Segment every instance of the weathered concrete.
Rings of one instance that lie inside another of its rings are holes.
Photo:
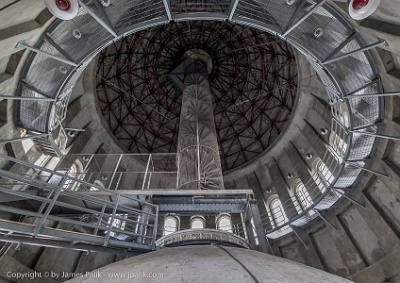
[[[100,283],[110,281],[109,277],[119,273],[122,276],[138,276],[130,279],[139,282],[233,282],[243,283],[248,282],[255,282],[255,278],[260,282],[316,282],[314,283],[329,282],[351,282],[343,278],[323,272],[295,262],[253,251],[243,249],[227,247],[220,248],[216,246],[191,246],[187,247],[182,247],[166,249],[135,257],[107,266],[96,271],[99,276],[91,277],[89,275],[67,281],[72,283],[83,282],[89,283],[94,282]],[[127,279],[121,279],[114,278],[112,282],[123,282]],[[153,274],[154,278],[145,278],[149,274]]]

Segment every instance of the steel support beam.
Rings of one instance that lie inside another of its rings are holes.
[[[72,61],[65,59],[59,57],[51,54],[47,52],[43,51],[39,49],[28,45],[21,41],[17,43],[16,48],[24,48],[36,53],[41,54],[57,61],[70,65],[74,67],[78,67],[79,65]]]
[[[53,98],[43,97],[32,97],[14,96],[6,96],[0,95],[0,99],[16,100],[20,100],[37,101],[46,101],[53,102],[57,100]]]
[[[340,231],[334,226],[325,219],[318,210],[314,209],[312,209],[326,224],[327,225],[334,230],[336,230],[334,231],[338,234],[340,234]]]
[[[371,173],[381,177],[385,178],[389,180],[392,180],[392,177],[390,175],[386,174],[376,171],[363,167],[355,163],[350,162],[345,160],[344,162],[349,165]]]
[[[351,130],[350,133],[354,133],[359,134],[370,136],[378,138],[381,138],[395,140],[400,141],[400,137],[391,136],[378,134],[374,133],[365,132],[356,130]]]
[[[303,245],[305,249],[305,250],[309,251],[307,250],[311,250],[310,249],[309,245],[306,244],[300,236],[296,230],[296,229],[293,225],[289,224],[290,227],[296,236]]]
[[[387,92],[389,93],[384,93],[366,94],[356,94],[344,96],[343,98],[347,99],[356,98],[360,98],[377,97],[382,97],[395,96],[400,95],[400,92]]]
[[[325,59],[325,61],[328,60],[332,59],[335,55],[341,51],[347,44],[356,38],[357,38],[358,34],[355,32],[353,32],[350,36],[335,48]]]
[[[247,209],[246,213],[250,213],[252,217],[254,224],[257,236],[258,242],[259,251],[270,254],[273,252],[269,248],[265,232],[259,210],[257,205],[257,201],[253,199],[249,200]]]
[[[387,45],[387,42],[384,40],[380,39],[377,43],[371,44],[366,46],[350,52],[334,58],[327,60],[324,61],[319,64],[323,65],[330,64],[342,59],[346,58],[352,55],[357,53],[366,51],[374,48],[381,45]]]
[[[331,190],[334,194],[335,192],[335,191],[342,195],[342,196],[350,201],[354,204],[360,207],[367,212],[368,208],[367,206],[362,204],[351,198],[341,191],[343,190],[339,188],[336,188],[332,187]]]

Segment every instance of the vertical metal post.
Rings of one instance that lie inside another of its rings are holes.
[[[371,44],[364,47],[350,52],[334,58],[321,62],[320,64],[323,65],[329,64],[337,61],[348,57],[352,55],[357,53],[366,51],[381,45],[387,45],[386,41],[381,39],[380,39],[377,43]]]
[[[249,205],[247,205],[247,208],[244,215],[244,222],[246,230],[247,238],[250,244],[253,249],[256,249],[257,246],[253,229],[251,221],[251,212],[249,209]]]
[[[256,201],[257,200],[251,199],[248,204],[250,209],[251,213],[253,219],[256,232],[258,241],[259,251],[266,253],[271,253],[271,252],[268,248],[268,244],[266,238],[265,230],[264,230],[261,218],[258,207]]]
[[[69,175],[65,174],[62,180],[58,186],[56,187],[54,195],[45,212],[41,218],[40,222],[39,223],[36,227],[33,232],[33,237],[36,237],[42,228],[44,223],[47,219],[57,200],[63,189],[63,187],[65,183],[68,178],[68,176]]]
[[[59,57],[49,53],[36,48],[28,45],[23,42],[18,42],[16,46],[16,48],[24,48],[36,53],[41,54],[58,61],[75,67],[78,67],[78,64],[69,60],[65,59]]]
[[[275,254],[269,241],[269,239],[266,235],[266,241],[268,245],[271,255],[275,255]]]
[[[153,238],[152,249],[155,250],[156,246],[157,235],[158,225],[159,206],[155,206],[155,217],[153,231]]]
[[[108,244],[111,232],[112,226],[113,223],[116,215],[117,208],[119,204],[120,198],[120,194],[117,194],[116,197],[115,203],[114,205],[112,214],[111,219],[109,225],[109,229],[108,227],[107,233],[104,240],[104,244],[102,245],[107,246]]]
[[[124,154],[120,154],[120,155],[114,170],[109,183],[108,189],[111,189],[111,186],[114,179],[117,171],[122,159],[123,155]]]
[[[301,18],[294,24],[292,26],[282,33],[282,36],[285,37],[298,26],[310,16],[314,13],[314,11],[320,7],[328,1],[326,0],[321,0],[321,2],[317,4],[311,9]]]
[[[95,229],[93,234],[96,235],[97,235],[99,229],[97,228],[101,226],[101,223],[104,215],[103,215],[105,211],[106,205],[107,204],[103,204],[101,212],[101,214],[97,223],[97,225],[96,229]]]
[[[147,177],[149,167],[151,158],[151,154],[149,154],[149,156],[145,171],[145,175],[143,179],[142,190],[146,189],[145,188]]]

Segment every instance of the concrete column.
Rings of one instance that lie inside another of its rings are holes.
[[[149,220],[153,217],[149,217],[151,216],[147,214],[143,214],[139,216],[137,234],[141,235],[145,235],[148,236],[148,232],[150,229],[150,233],[152,232],[151,229],[152,228],[146,225],[149,224]],[[154,211],[153,207],[147,205],[143,205],[142,211],[145,212],[154,213]],[[140,243],[146,243],[150,241],[150,239],[138,236],[137,238],[137,242]]]
[[[205,219],[206,219],[205,228],[208,229],[214,229],[218,228],[216,226],[216,220],[215,216],[206,216]]]
[[[206,66],[203,62],[196,60],[188,65],[185,69],[185,74],[179,130],[178,143],[178,166],[177,189],[223,189],[224,187],[216,132],[213,111],[211,93]]]
[[[248,209],[246,213],[250,213],[252,217],[257,235],[258,243],[258,250],[262,252],[269,253],[271,253],[270,249],[268,248],[268,244],[266,239],[266,235],[262,223],[261,219],[256,200],[250,200],[249,202]]]
[[[181,216],[180,219],[180,230],[190,229],[191,227],[191,225],[190,216]]]
[[[271,224],[269,219],[267,210],[265,205],[265,201],[261,186],[257,176],[256,173],[253,172],[247,175],[247,180],[249,185],[249,189],[251,189],[254,193],[255,198],[257,205],[261,221],[264,228],[269,230],[271,228]]]
[[[157,233],[157,239],[162,238],[160,237],[164,236],[164,231],[165,219],[165,215],[160,215],[158,216]],[[178,222],[177,230],[179,230],[179,224]]]
[[[258,248],[251,221],[251,214],[248,210],[247,212],[249,213],[245,213],[244,216],[244,223],[246,228],[246,232],[247,238],[250,244],[253,249],[257,250]]]

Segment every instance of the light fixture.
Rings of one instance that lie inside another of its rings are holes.
[[[78,29],[73,29],[72,32],[73,37],[77,39],[80,39],[82,36],[82,34],[80,30]]]
[[[60,73],[65,74],[69,71],[68,70],[65,66],[59,66],[59,69]]]
[[[317,28],[314,32],[314,36],[317,38],[321,37],[323,34],[323,28]]]
[[[328,129],[326,128],[321,128],[320,131],[321,135],[326,135],[328,133]]]
[[[372,14],[376,10],[380,3],[380,0],[350,0],[348,3],[349,14],[353,19],[357,20],[361,20],[366,18]]]
[[[62,20],[70,20],[74,18],[78,13],[79,7],[78,1],[76,0],[44,0],[44,2],[49,11],[56,17]]]
[[[313,154],[309,153],[306,154],[306,159],[310,160],[311,159],[313,158]]]
[[[290,179],[294,177],[295,176],[291,173],[288,173],[287,177],[289,178],[287,179]]]
[[[108,7],[111,3],[111,0],[100,0],[100,2],[104,7]]]

